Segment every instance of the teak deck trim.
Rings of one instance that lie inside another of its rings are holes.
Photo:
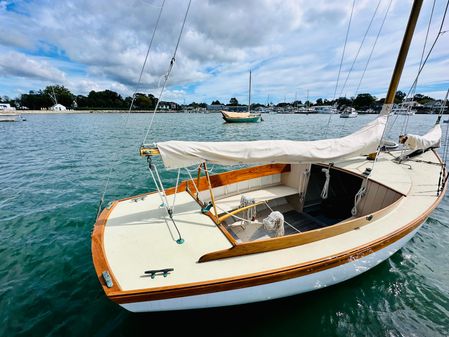
[[[402,238],[417,228],[430,214],[439,203],[444,196],[443,192],[429,208],[418,217],[404,226],[389,234],[363,245],[350,250],[304,263],[274,270],[251,274],[240,277],[234,277],[223,279],[218,279],[211,281],[186,284],[181,285],[128,291],[110,292],[108,295],[110,299],[117,303],[130,303],[173,298],[191,296],[255,286],[286,280],[310,274],[339,266],[371,254],[381,249]]]

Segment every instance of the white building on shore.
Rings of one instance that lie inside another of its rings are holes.
[[[67,110],[65,106],[61,104],[57,104],[53,105],[50,109],[50,110],[57,111],[63,111]]]

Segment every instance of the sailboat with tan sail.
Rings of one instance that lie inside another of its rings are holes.
[[[382,111],[377,118],[354,133],[341,138],[310,141],[272,140],[231,142],[192,142],[172,140],[140,147],[140,154],[148,160],[149,172],[157,188],[156,192],[114,201],[100,213],[95,224],[92,236],[92,257],[98,279],[107,297],[128,310],[136,312],[175,310],[227,306],[269,300],[307,292],[336,284],[361,274],[387,259],[411,239],[444,196],[448,174],[444,162],[436,152],[441,136],[439,119],[431,130],[423,136],[408,134],[401,137],[402,149],[389,151],[380,146],[423,0],[415,0]],[[153,159],[160,156],[166,169],[179,170],[176,186],[165,189]],[[208,164],[232,165],[247,164],[246,168],[210,175]],[[190,179],[179,182],[180,170],[186,170]],[[191,177],[192,166],[196,169],[197,177]]]
[[[262,121],[262,117],[260,112],[255,112],[251,111],[251,69],[249,75],[249,85],[248,98],[249,96],[248,103],[248,108],[247,112],[235,112],[223,110],[221,111],[223,119],[228,123],[256,123]]]

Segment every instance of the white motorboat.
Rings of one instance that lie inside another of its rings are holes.
[[[358,116],[358,112],[353,108],[351,107],[346,107],[342,112],[341,111],[340,118],[354,118]]]

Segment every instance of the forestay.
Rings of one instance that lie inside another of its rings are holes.
[[[165,167],[169,169],[173,169],[195,165],[205,162],[224,165],[246,164],[291,163],[326,163],[335,162],[342,159],[368,154],[376,151],[382,137],[387,118],[386,116],[381,116],[359,130],[347,136],[341,138],[310,141],[273,140],[230,142],[205,142],[173,141],[161,142],[157,144],[160,153]]]

